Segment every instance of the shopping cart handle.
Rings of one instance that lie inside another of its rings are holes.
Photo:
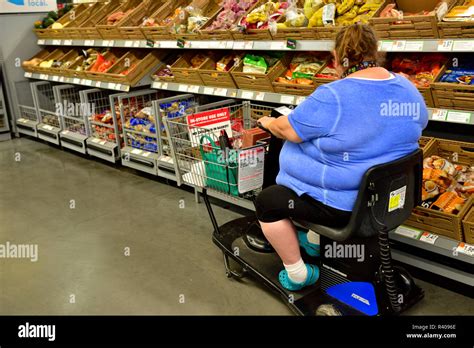
[[[261,121],[257,121],[257,124],[258,128],[259,128],[268,133],[272,134],[270,130],[264,127],[260,122]]]

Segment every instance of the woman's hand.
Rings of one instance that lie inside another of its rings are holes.
[[[301,143],[302,141],[301,139],[294,130],[288,120],[288,116],[282,116],[278,118],[267,117],[263,117],[258,120],[258,123],[264,128],[270,132],[275,136],[281,139],[287,140],[294,143]]]
[[[259,119],[258,122],[260,126],[267,130],[270,130],[270,127],[269,129],[270,124],[276,120],[276,118],[266,116]]]

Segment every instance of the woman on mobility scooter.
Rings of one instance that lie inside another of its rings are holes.
[[[362,178],[368,169],[378,164],[390,162],[403,157],[417,150],[419,138],[428,121],[428,112],[423,98],[413,84],[402,76],[396,75],[377,65],[378,41],[374,32],[369,26],[357,24],[343,28],[337,35],[333,52],[335,67],[341,79],[320,87],[287,116],[277,118],[265,117],[259,120],[260,125],[279,138],[286,140],[280,155],[280,171],[277,178],[277,184],[264,189],[259,195],[256,201],[257,216],[264,234],[283,262],[284,268],[279,275],[280,284],[289,291],[296,291],[316,283],[319,276],[319,267],[303,262],[300,251],[300,244],[310,256],[319,256],[318,235],[311,232],[307,234],[297,230],[291,219],[300,219],[331,227],[345,226],[349,221]]]

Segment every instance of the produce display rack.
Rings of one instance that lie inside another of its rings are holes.
[[[82,101],[79,87],[65,84],[53,87],[57,105],[61,105],[59,116],[60,116],[62,130],[60,134],[61,145],[66,148],[83,154],[87,154],[86,147],[86,140],[90,134],[87,125],[86,111],[84,107],[88,105]]]
[[[95,81],[88,79],[79,78],[37,73],[25,72],[24,76],[27,78],[62,83],[80,85],[95,88],[107,89],[124,92],[128,92],[132,88],[130,85],[110,82],[108,81]],[[136,84],[133,86],[136,87],[150,85],[152,81],[150,76],[146,76]]]
[[[37,137],[38,136],[37,127],[39,123],[39,118],[36,107],[36,103],[35,99],[33,95],[33,90],[37,84],[40,84],[44,82],[38,82],[30,83],[30,81],[20,81],[15,83],[16,94],[18,101],[18,115],[15,121],[16,127],[19,133],[30,136]]]
[[[86,140],[87,153],[91,156],[110,162],[115,163],[120,159],[120,150],[122,146],[122,136],[119,121],[120,117],[118,109],[119,107],[118,98],[125,94],[114,94],[110,91],[98,89],[89,89],[81,92],[82,96],[81,98],[84,103],[92,106],[91,115],[86,115],[88,128],[89,136]],[[94,115],[102,115],[108,113],[111,120],[99,122],[93,119]],[[99,133],[99,130],[106,130],[106,132]]]
[[[443,285],[455,291],[474,297],[474,246],[454,240],[444,236],[438,235],[407,226],[402,226],[390,233],[390,238],[392,246],[392,255],[394,260],[409,266],[414,275],[425,279],[435,283],[443,282]]]
[[[187,41],[183,44],[176,40],[159,41],[145,40],[79,40],[41,39],[37,41],[39,46],[72,46],[105,47],[144,48],[155,49],[159,48],[166,49],[174,49],[178,48],[187,49],[211,49],[234,50],[258,50],[265,51],[269,50],[282,51],[331,51],[334,46],[334,40],[296,40],[296,46],[290,46],[288,41],[280,40],[238,41],[225,41],[197,40]],[[412,40],[379,40],[379,50],[385,52],[474,52],[474,39],[416,39]]]
[[[48,82],[41,83],[33,84],[33,95],[36,102],[36,109],[38,113],[39,123],[37,126],[37,133],[39,138],[56,145],[60,145],[60,138],[59,133],[62,131],[60,118],[57,112],[56,105],[56,100],[53,83]]]

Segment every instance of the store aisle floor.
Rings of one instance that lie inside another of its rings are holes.
[[[124,169],[119,169],[31,140],[23,138],[0,143],[0,243],[38,244],[39,256],[37,263],[22,259],[0,259],[0,314],[92,314],[161,314],[286,315],[291,313],[287,307],[265,289],[248,279],[241,282],[226,279],[221,253],[211,242],[211,226],[204,204],[195,203],[193,194]],[[409,314],[474,314],[474,300],[420,281],[427,297]],[[236,212],[216,207],[217,219],[221,224],[238,216]]]

